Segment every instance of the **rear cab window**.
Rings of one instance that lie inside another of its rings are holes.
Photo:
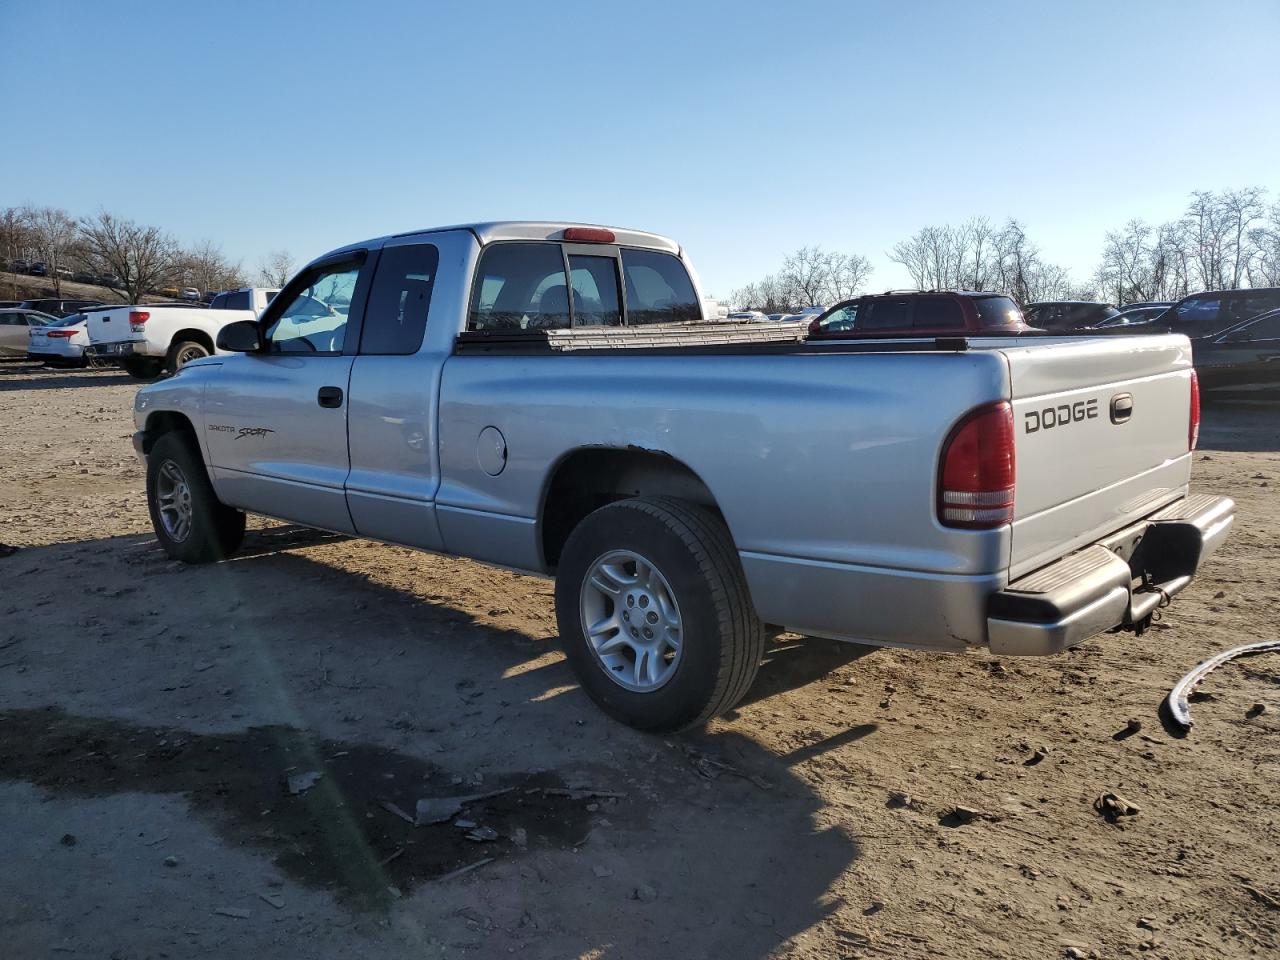
[[[481,254],[473,284],[467,324],[467,331],[530,331],[628,325],[642,325],[701,322],[703,311],[688,273],[679,257],[658,251],[602,246],[598,252],[584,252],[583,245],[543,241],[502,241],[488,245]]]

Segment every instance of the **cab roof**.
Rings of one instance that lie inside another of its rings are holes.
[[[678,254],[681,247],[672,239],[652,233],[612,226],[561,221],[489,221],[429,228],[394,234],[380,239],[384,240],[449,231],[466,230],[474,234],[481,245],[498,241],[521,240],[563,240],[565,229],[580,227],[610,230],[615,236],[615,242],[620,245],[642,247]]]

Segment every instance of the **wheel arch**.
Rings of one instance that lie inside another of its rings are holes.
[[[144,453],[149,453],[161,436],[177,431],[187,434],[198,449],[198,438],[193,424],[186,415],[172,410],[158,410],[149,414],[144,427],[143,446]]]
[[[552,467],[544,484],[537,517],[539,545],[546,570],[555,570],[564,545],[573,529],[591,512],[611,502],[637,496],[667,496],[707,507],[723,520],[722,511],[706,483],[691,467],[667,452],[634,447],[583,446],[567,451]]]
[[[194,328],[183,328],[175,333],[170,341],[169,350],[173,349],[177,344],[188,341],[198,343],[205,347],[211,355],[215,352],[215,345],[212,337],[205,331]]]

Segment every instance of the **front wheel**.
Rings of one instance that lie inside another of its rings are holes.
[[[695,505],[664,498],[638,498],[616,502],[593,512],[574,529],[562,552],[556,581],[556,605],[560,635],[568,658],[586,692],[610,716],[638,729],[662,731],[697,725],[732,708],[747,693],[763,655],[765,631],[752,606],[741,565],[728,530],[716,516]]]
[[[147,455],[147,494],[149,510],[158,541],[170,557],[188,563],[206,563],[224,559],[232,555],[243,541],[246,517],[243,512],[227,506],[217,499],[200,456],[192,440],[182,433],[172,432],[161,435]]]

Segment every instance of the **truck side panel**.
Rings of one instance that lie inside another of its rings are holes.
[[[757,607],[769,622],[814,627],[837,620],[799,608],[833,609],[859,602],[846,594],[875,588],[875,571],[981,579],[985,590],[996,583],[1009,555],[1008,531],[961,531],[942,528],[935,519],[935,482],[939,447],[955,420],[972,407],[1008,396],[1007,366],[995,351],[962,354],[652,357],[559,355],[515,356],[454,356],[445,364],[440,403],[441,485],[437,500],[446,549],[514,566],[542,568],[536,523],[552,466],[573,450],[594,447],[644,450],[670,456],[696,473],[713,493],[748,568]],[[790,586],[773,582],[771,569],[796,562],[815,562],[851,576],[813,577]],[[494,477],[481,468],[481,434],[491,426],[503,435],[507,452],[505,467]],[[920,642],[921,630],[903,638],[887,628],[880,641]],[[494,556],[495,541],[510,554]],[[882,606],[869,592],[865,604]]]

